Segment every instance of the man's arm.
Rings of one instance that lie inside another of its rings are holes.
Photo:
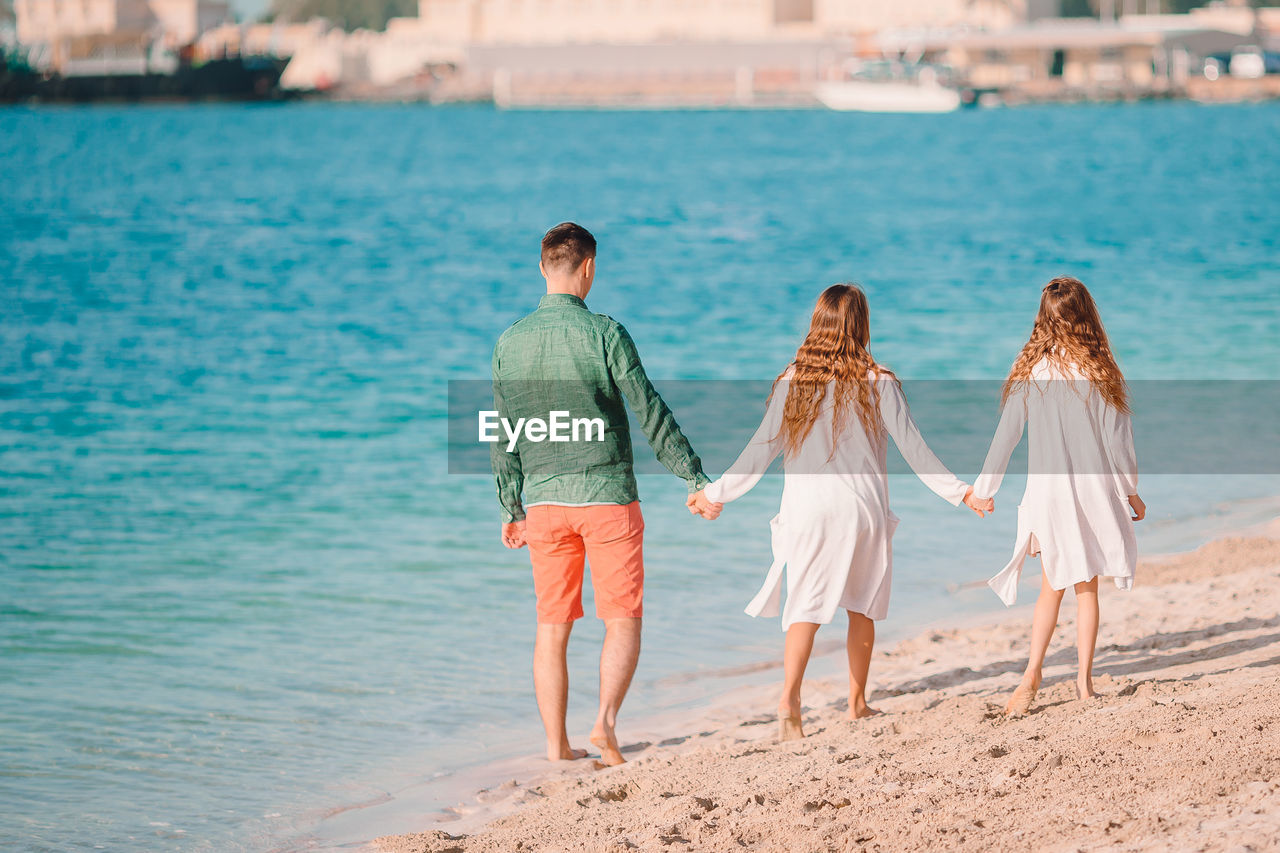
[[[615,322],[611,328],[606,343],[606,355],[611,376],[622,392],[659,461],[673,473],[685,480],[691,495],[699,491],[710,482],[703,472],[701,461],[680,429],[671,411],[651,383],[645,372],[633,340],[624,328]]]
[[[523,474],[518,447],[508,452],[503,442],[494,442],[490,447],[491,465],[496,481],[498,498],[502,508],[502,541],[508,548],[517,548],[525,545],[523,536],[525,513],[522,503]],[[494,404],[500,418],[508,416],[499,375],[500,357],[499,350],[495,348],[492,365]]]

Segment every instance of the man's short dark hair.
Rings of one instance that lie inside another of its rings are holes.
[[[565,222],[555,226],[546,232],[541,242],[541,260],[545,270],[572,271],[577,269],[584,260],[595,257],[597,248],[596,240],[591,233],[581,226],[571,222]]]

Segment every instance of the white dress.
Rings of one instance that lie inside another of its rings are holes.
[[[752,616],[778,615],[783,571],[786,567],[787,597],[782,613],[782,630],[797,622],[828,624],[840,608],[857,612],[877,621],[886,617],[889,601],[892,561],[891,538],[899,520],[889,509],[885,443],[870,441],[854,409],[850,411],[832,454],[833,397],[830,386],[821,413],[799,451],[786,460],[780,512],[771,520],[773,562],[762,588],[745,609]],[[913,470],[928,487],[955,506],[962,501],[969,486],[952,475],[928,448],[910,414],[899,386],[890,378],[879,378],[880,412],[888,432]],[[777,387],[760,426],[738,459],[720,479],[706,487],[706,496],[714,502],[730,502],[746,493],[759,481],[782,448],[780,432],[787,388],[786,377]]]
[[[1064,370],[1044,359],[1033,368],[1031,379],[1008,399],[974,491],[977,498],[993,497],[999,488],[1012,453],[1027,425],[1029,430],[1029,459],[1026,491],[1017,511],[1017,538],[1011,561],[987,583],[1008,606],[1016,602],[1017,587],[1025,558],[1039,553],[1046,579],[1056,591],[1101,575],[1115,578],[1116,587],[1126,591],[1132,587],[1138,551],[1126,497],[1136,493],[1138,475],[1130,417],[1110,406],[1074,364]]]

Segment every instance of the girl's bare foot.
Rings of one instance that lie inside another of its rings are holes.
[[[783,742],[804,739],[805,737],[802,728],[802,722],[799,715],[791,715],[784,712],[779,715],[780,728],[779,733],[779,740]]]
[[[1077,682],[1076,687],[1077,699],[1081,700],[1095,697],[1099,695],[1093,689],[1091,680],[1084,682]]]
[[[1005,711],[1006,716],[1020,716],[1027,713],[1036,696],[1040,682],[1039,676],[1032,681],[1024,677],[1019,686],[1015,689],[1008,702]]]
[[[548,760],[552,761],[565,760],[575,760],[585,758],[588,752],[584,749],[574,749],[565,744],[557,750],[553,747],[548,747]]]
[[[853,721],[882,714],[882,712],[865,704],[851,708],[849,719]]]
[[[606,766],[615,766],[625,763],[626,759],[621,755],[615,732],[597,724],[590,734],[589,742],[600,750],[601,763]]]

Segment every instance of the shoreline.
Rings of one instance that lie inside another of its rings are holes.
[[[972,705],[1000,701],[1000,693],[1012,687],[1024,661],[1033,595],[1005,611],[938,621],[875,652],[871,700],[890,713],[881,718],[852,724],[841,720],[845,689],[841,661],[832,653],[816,658],[806,681],[806,728],[811,735],[801,747],[775,743],[773,714],[762,714],[775,700],[776,684],[742,684],[727,689],[711,707],[672,712],[628,723],[627,765],[593,772],[584,762],[554,768],[533,756],[471,767],[450,777],[462,802],[436,815],[425,815],[409,789],[362,816],[364,826],[378,811],[382,827],[402,829],[408,821],[430,830],[381,837],[371,847],[390,852],[505,849],[520,835],[547,840],[542,831],[553,832],[557,849],[598,849],[606,841],[596,832],[588,837],[547,817],[547,810],[562,799],[585,813],[579,816],[588,832],[595,812],[610,812],[610,822],[653,824],[643,816],[663,803],[617,808],[621,798],[639,799],[647,784],[628,794],[641,778],[679,774],[695,765],[703,772],[696,785],[712,791],[733,781],[723,777],[764,770],[766,776],[778,759],[836,749],[844,736],[901,736],[903,716],[936,714],[938,707],[962,704],[983,727],[1025,726],[1040,717],[1038,711],[1018,722],[991,717],[989,707],[974,717]],[[1099,690],[1107,695],[1089,713],[1106,715],[1109,700],[1127,701],[1139,693],[1138,683],[1110,674],[1124,649],[1116,633],[1160,637],[1180,622],[1223,621],[1222,625],[1175,630],[1191,643],[1224,633],[1252,633],[1233,642],[1269,647],[1264,631],[1268,619],[1280,626],[1280,519],[1221,536],[1192,551],[1143,558],[1139,568],[1140,586],[1128,594],[1106,588],[1096,668]],[[1073,604],[1065,600],[1038,705],[1047,713],[1078,703],[1066,701],[1074,668]],[[1280,675],[1280,658],[1243,663],[1236,670],[1256,679]],[[580,802],[581,790],[620,784],[621,796]],[[1147,598],[1167,599],[1173,590],[1189,592],[1181,608],[1149,608]],[[1220,608],[1198,608],[1195,603],[1231,587],[1227,602]],[[727,775],[717,758],[732,761],[760,754],[760,765],[738,765]],[[1215,619],[1222,614],[1250,608],[1269,612],[1247,617],[1254,621]],[[1280,829],[1280,784],[1265,794]],[[1241,584],[1272,590],[1241,605]],[[743,809],[699,827],[743,822]],[[747,668],[757,674],[775,669],[778,662],[760,662]],[[891,849],[910,845],[905,835],[888,842]],[[679,784],[657,800],[675,800]],[[767,832],[754,846],[770,850]],[[788,812],[788,799],[778,799],[780,815]],[[964,847],[976,842],[937,837]],[[696,842],[716,849],[711,836]],[[940,661],[970,664],[948,669]],[[938,768],[938,775],[953,775],[955,769]]]

